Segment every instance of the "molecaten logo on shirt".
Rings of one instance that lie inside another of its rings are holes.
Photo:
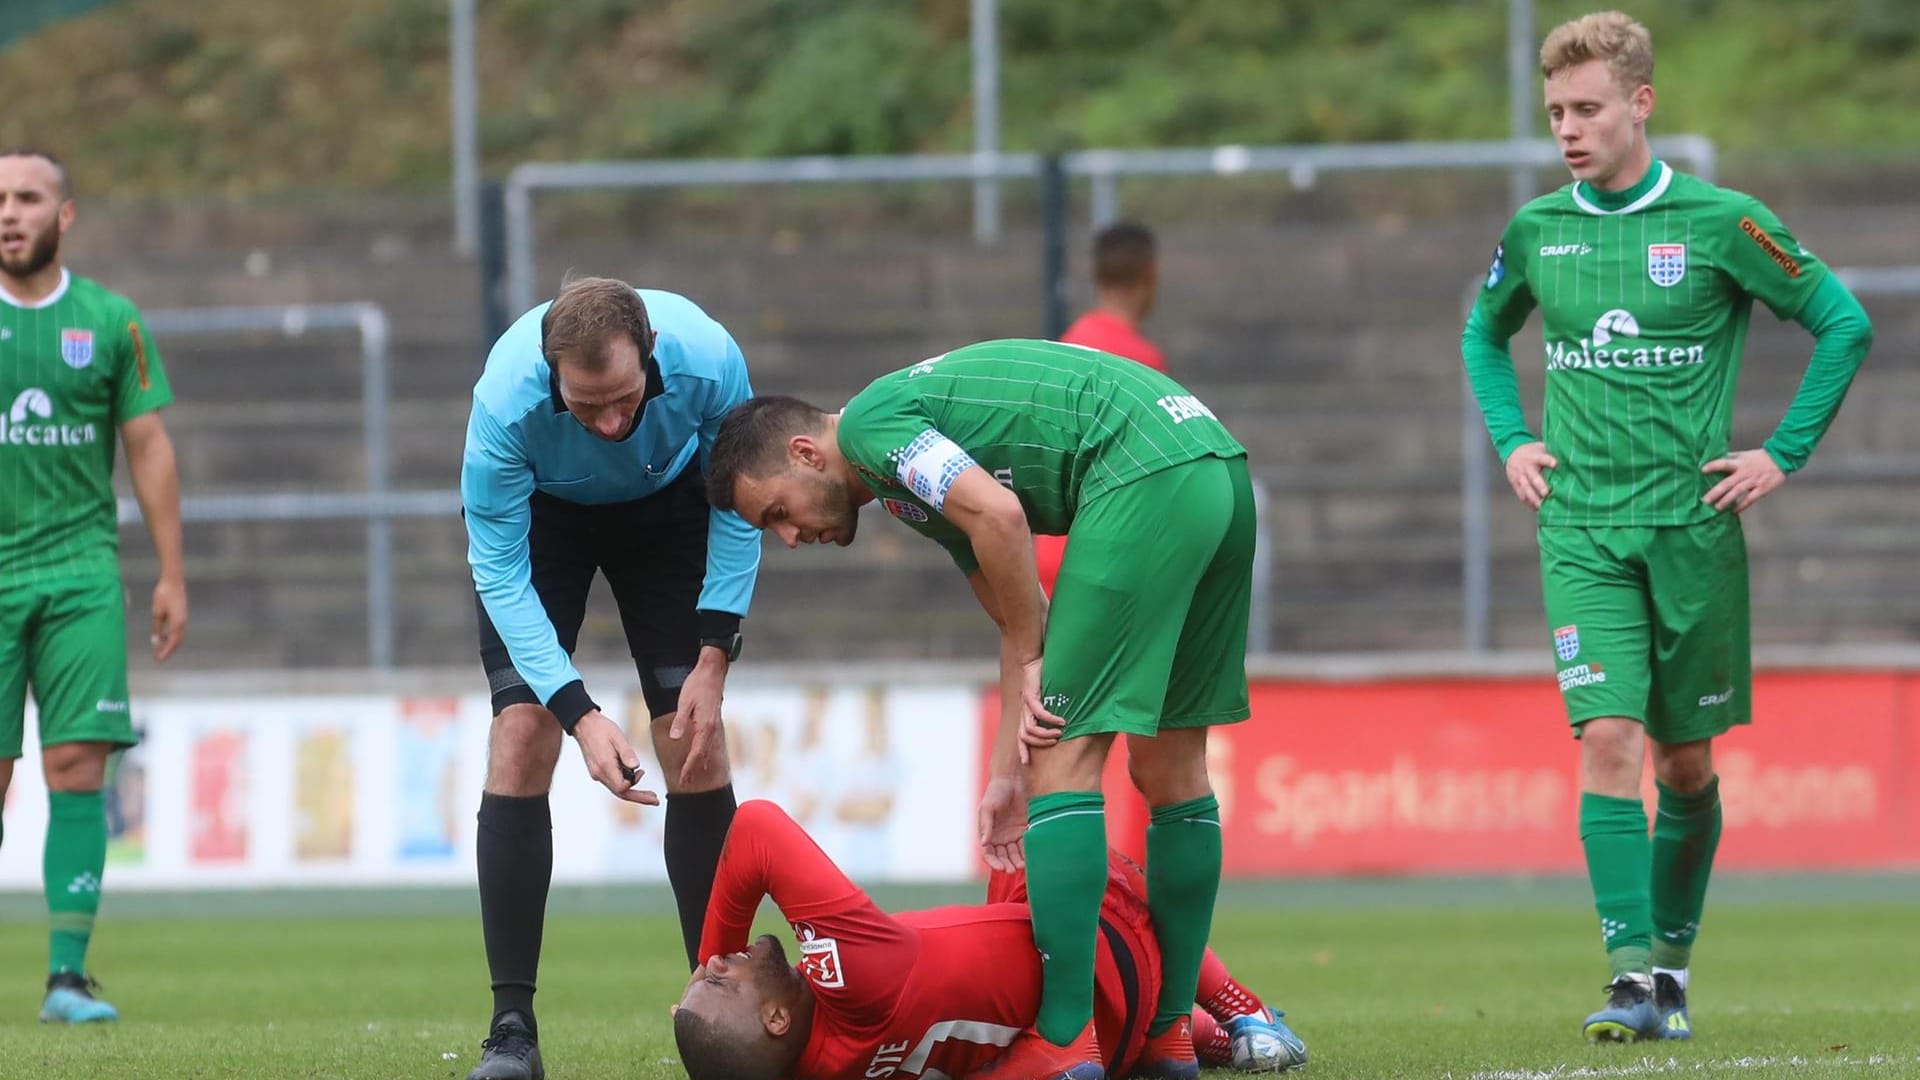
[[[27,446],[71,446],[90,445],[97,442],[98,433],[95,424],[69,425],[52,422],[54,408],[51,396],[41,388],[29,387],[18,394],[10,408],[0,419],[0,445]]]

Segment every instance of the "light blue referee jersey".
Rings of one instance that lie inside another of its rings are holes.
[[[669,486],[690,464],[702,469],[724,415],[752,395],[743,355],[727,330],[688,299],[670,292],[640,289],[657,340],[637,425],[628,438],[615,443],[594,436],[566,410],[541,347],[541,325],[548,303],[526,312],[497,340],[474,392],[462,466],[461,487],[469,545],[469,561],[478,593],[517,670],[544,704],[580,677],[558,639],[532,584],[529,544],[530,498],[534,490],[576,504],[609,504],[645,498]],[[706,577],[697,608],[743,617],[748,611],[760,560],[761,535],[735,513],[710,511]]]

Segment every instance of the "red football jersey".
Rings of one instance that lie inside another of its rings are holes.
[[[1166,361],[1160,349],[1142,335],[1134,324],[1118,315],[1097,308],[1080,316],[1063,334],[1059,341],[1092,348],[1131,359],[1162,372],[1167,371]]]
[[[1024,902],[958,906],[891,915],[880,910],[780,808],[760,799],[739,806],[719,866],[703,933],[701,957],[743,950],[761,897],[771,896],[794,931],[801,953],[798,967],[814,989],[816,1005],[806,1048],[789,1076],[794,1080],[863,1080],[959,1077],[994,1058],[1037,1017],[1043,973]],[[1113,1067],[1129,1064],[1140,1048],[1158,989],[1159,969],[1143,898],[1114,889],[1105,908],[1096,977],[1096,1026]]]

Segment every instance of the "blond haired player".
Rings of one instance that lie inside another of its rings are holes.
[[[1841,283],[1758,200],[1678,172],[1652,155],[1646,134],[1655,105],[1652,41],[1645,27],[1620,12],[1601,12],[1556,27],[1540,50],[1547,113],[1573,182],[1524,206],[1506,228],[1461,341],[1466,370],[1515,494],[1537,513],[1545,605],[1566,711],[1581,746],[1580,832],[1612,973],[1607,1005],[1583,1022],[1588,1039],[1689,1038],[1688,968],[1722,824],[1712,739],[1751,719],[1747,561],[1739,515],[1802,467],[1835,415],[1871,340],[1867,316]],[[1734,388],[1754,301],[1808,329],[1817,340],[1802,386],[1773,434],[1758,448],[1731,450]],[[1526,425],[1507,343],[1536,307],[1542,312],[1546,378],[1543,431],[1537,436]],[[1659,789],[1652,838],[1638,790],[1649,747]]]

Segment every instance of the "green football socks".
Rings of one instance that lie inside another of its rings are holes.
[[[1163,976],[1154,1019],[1148,1029],[1150,1037],[1158,1036],[1192,1011],[1222,870],[1222,835],[1217,798],[1211,793],[1203,797],[1154,809],[1146,837],[1148,900],[1153,924],[1161,952]]]
[[[1036,1029],[1043,1038],[1060,1047],[1070,1044],[1093,1018],[1094,981],[1099,915],[1107,883],[1107,851],[1103,794],[1097,790],[1037,795],[1028,801],[1029,825],[1025,837],[1026,873],[1035,943],[1042,957],[1044,982]]]
[[[1649,873],[1650,845],[1645,808],[1639,800],[1583,792],[1580,807],[1580,830],[1597,911],[1613,976],[1650,973],[1652,926]]]
[[[43,879],[50,920],[49,973],[85,971],[86,954],[99,905],[107,842],[107,831],[102,792],[55,792],[49,794],[50,816],[43,860]]]
[[[1683,794],[1658,784],[1657,814],[1652,838],[1651,913],[1655,934],[1652,947],[1652,963],[1659,968],[1685,970],[1699,926],[1722,825],[1717,775],[1699,793]]]

